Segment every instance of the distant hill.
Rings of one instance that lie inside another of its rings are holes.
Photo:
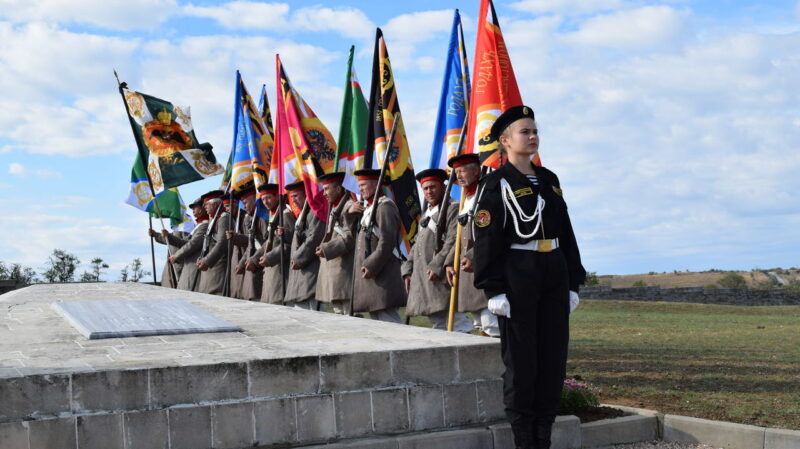
[[[598,275],[600,285],[616,288],[632,287],[637,281],[640,286],[642,282],[648,286],[659,286],[663,288],[690,287],[703,287],[718,283],[723,277],[730,273],[736,273],[742,276],[750,287],[768,286],[775,281],[766,273],[775,273],[788,284],[793,281],[800,282],[800,269],[796,268],[785,269],[776,268],[764,270],[756,269],[749,271],[722,271],[718,270],[699,272],[680,271],[679,272],[638,274],[622,275]]]

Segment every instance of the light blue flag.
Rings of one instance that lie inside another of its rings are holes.
[[[467,117],[467,113],[469,105],[469,96],[471,90],[468,65],[463,33],[459,11],[455,10],[453,23],[445,68],[443,83],[435,129],[430,162],[430,168],[440,168],[448,171],[447,160],[455,155],[458,150],[460,134]],[[458,200],[460,195],[460,190],[454,185],[451,191],[452,197]]]

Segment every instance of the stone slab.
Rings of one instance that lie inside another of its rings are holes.
[[[700,443],[731,449],[760,449],[764,447],[766,429],[762,427],[701,419],[697,418],[666,414],[664,418],[663,439],[667,441],[689,442]]]
[[[582,447],[581,442],[581,424],[578,417],[571,415],[567,416],[557,416],[552,429],[551,442],[552,440],[551,449],[578,449]],[[488,426],[492,433],[494,449],[514,449],[513,435],[509,423],[502,423]]]
[[[796,430],[780,429],[767,428],[765,434],[764,449],[795,449],[800,448],[800,431]]]
[[[600,420],[581,425],[581,441],[582,447],[587,448],[606,446],[616,444],[620,444],[654,440],[658,438],[658,420],[656,416],[634,415],[617,418]]]
[[[38,284],[0,295],[0,354],[10,354],[9,358],[0,357],[0,379],[34,375],[129,369],[142,369],[309,357],[319,357],[324,388],[320,392],[339,391],[367,386],[377,388],[393,383],[453,383],[460,372],[456,351],[474,346],[499,348],[499,340],[466,334],[445,332],[413,326],[389,325],[378,321],[325,313],[312,312],[276,305],[240,300],[128,282],[124,283],[64,284]],[[101,301],[110,298],[125,298],[134,301],[151,299],[168,300],[184,300],[244,329],[245,331],[88,340],[80,334],[49,305],[54,301]],[[473,357],[485,351],[468,349],[470,356],[468,372],[480,362]],[[57,412],[69,410],[59,404]]]
[[[484,428],[479,429],[469,429],[430,433],[398,437],[399,449],[487,449],[493,447],[492,431]]]
[[[240,332],[241,327],[228,322],[184,300],[176,299],[149,299],[145,300],[107,300],[54,302],[52,307],[87,338],[92,339],[199,333],[218,332]]]

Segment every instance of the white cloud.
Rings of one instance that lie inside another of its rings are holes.
[[[736,245],[755,233],[769,234],[776,240],[792,241],[787,223],[800,221],[791,196],[800,186],[795,174],[800,167],[800,156],[794,149],[800,140],[800,102],[791,85],[800,73],[800,64],[791,49],[800,44],[800,36],[728,32],[699,37],[691,30],[679,46],[614,47],[607,52],[597,52],[594,43],[571,39],[569,32],[561,31],[558,16],[502,23],[524,101],[534,107],[540,127],[544,165],[554,169],[561,178],[587,269],[609,273],[631,271],[631,266],[641,265],[641,271],[716,267],[751,268],[772,256],[773,264],[790,263],[787,252],[776,246],[763,250],[744,250]]]
[[[77,95],[92,93],[105,92],[116,87],[111,68],[128,71],[136,65],[131,62],[133,53],[139,42],[139,38],[125,39],[90,34],[69,32],[54,25],[35,23],[17,26],[0,22],[0,71],[0,86],[15,86],[4,89],[0,101],[15,100],[24,103],[55,100],[54,96],[67,92]],[[8,106],[0,109],[8,111]]]
[[[641,8],[616,12],[593,17],[582,23],[579,30],[569,35],[568,39],[577,45],[594,46],[603,46],[615,48],[642,47],[661,45],[671,45],[682,38],[686,31],[686,13],[678,11],[668,6],[647,6]]]
[[[289,10],[289,5],[285,3],[266,3],[247,1],[234,1],[217,6],[197,6],[190,4],[183,7],[183,14],[190,16],[213,19],[225,27],[232,29],[286,29]]]
[[[335,9],[319,7],[305,8],[297,10],[293,15],[291,22],[292,26],[299,27],[306,30],[315,31],[321,31],[328,30],[335,31],[345,37],[358,38],[368,38],[374,35],[375,25],[361,10],[354,8],[347,8]]]
[[[382,29],[388,40],[397,41],[410,44],[425,42],[443,33],[449,33],[452,26],[453,16],[453,10],[436,10],[411,13],[397,16],[391,19]]]
[[[175,0],[104,0],[99,2],[95,0],[0,0],[0,19],[6,19],[16,23],[37,21],[60,24],[77,23],[93,25],[103,28],[117,30],[123,30],[146,29],[155,27],[168,18],[177,10],[177,4]]]
[[[592,13],[599,11],[609,10],[618,8],[624,4],[621,0],[524,0],[509,5],[514,9],[527,12],[536,13],[561,13],[574,15]]]
[[[9,166],[8,173],[14,175],[23,177],[27,177],[33,175],[38,177],[47,178],[61,178],[62,174],[58,172],[47,170],[40,169],[34,170],[30,170],[19,163],[10,163]]]

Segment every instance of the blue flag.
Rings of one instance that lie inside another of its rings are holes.
[[[455,10],[451,35],[446,62],[442,89],[432,148],[430,163],[430,168],[440,168],[448,171],[447,160],[455,155],[459,146],[459,140],[462,128],[467,118],[467,113],[469,105],[469,96],[471,90],[468,65],[463,33],[459,11]],[[455,185],[450,193],[457,201],[461,192]]]

